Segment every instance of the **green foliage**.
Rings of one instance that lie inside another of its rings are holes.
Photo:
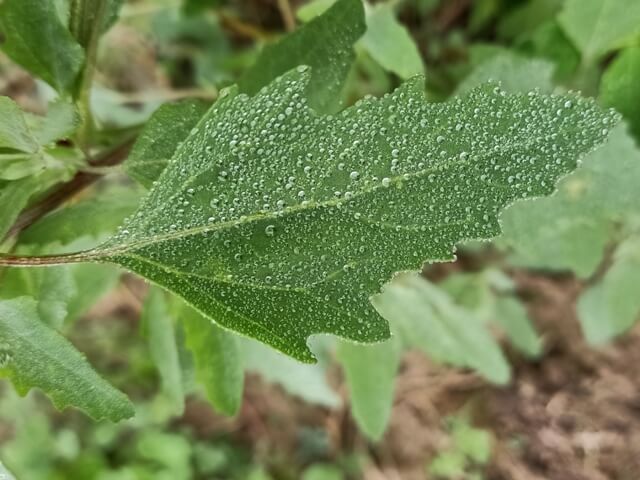
[[[621,125],[612,130],[608,143],[585,158],[580,169],[560,182],[558,193],[552,197],[514,205],[505,211],[502,217],[503,235],[499,242],[511,248],[515,254],[513,261],[519,265],[558,270],[569,269],[581,277],[588,277],[599,264],[606,246],[614,234],[619,224],[624,224],[636,216],[638,209],[637,183],[640,178],[640,153],[627,133],[625,127]]]
[[[413,76],[424,72],[423,62],[417,47],[407,30],[396,18],[393,6],[389,4],[374,5],[367,13],[366,18],[367,27],[366,32],[360,41],[361,46],[384,68],[396,74],[403,79],[407,79]]]
[[[626,331],[635,323],[640,313],[640,297],[639,293],[640,277],[640,242],[637,236],[633,236],[621,244],[616,251],[613,259],[613,263],[604,276],[601,282],[588,288],[580,297],[577,306],[580,321],[587,340],[593,344],[601,344],[608,341]]]
[[[562,11],[559,16],[559,20],[568,35],[582,53],[584,63],[594,62],[610,51],[620,47],[633,36],[640,33],[640,3],[634,1],[630,2],[617,0],[566,0]]]
[[[166,301],[164,292],[157,288],[151,288],[146,298],[141,319],[144,333],[148,341],[150,353],[161,379],[162,390],[172,408],[173,412],[178,415],[182,414],[184,409],[184,393],[182,387],[182,374],[173,320]]]
[[[637,85],[640,74],[640,47],[630,47],[620,53],[604,73],[601,84],[601,97],[603,104],[614,108],[624,116],[630,126],[631,132],[635,135],[636,141],[640,143],[640,90]]]
[[[366,28],[362,0],[339,0],[322,15],[321,15],[275,44],[265,46],[257,60],[245,73],[238,83],[241,92],[253,95],[280,75],[300,65],[312,66],[312,73],[305,94],[311,106],[319,112],[332,112],[339,109],[343,84],[355,56],[352,46],[362,36]]]
[[[41,78],[61,93],[71,93],[84,62],[84,52],[63,23],[53,0],[5,0],[0,6],[0,29],[4,35],[5,41],[2,46],[3,51],[14,61]]]
[[[207,397],[216,410],[227,415],[232,415],[236,414],[241,404],[244,379],[243,359],[238,341],[236,337],[223,330],[208,319],[187,305],[182,304],[177,313],[184,330],[186,338],[186,344],[193,356],[197,379],[204,388]]]
[[[343,367],[349,389],[353,416],[362,432],[370,438],[375,441],[380,439],[386,428],[391,412],[394,390],[395,378],[400,361],[400,345],[393,339],[377,345],[367,346],[343,342],[339,344],[337,355],[339,361]]]
[[[438,478],[459,478],[478,479],[482,478],[476,468],[487,463],[491,454],[492,443],[490,434],[483,430],[472,427],[465,418],[449,418],[449,426],[452,444],[449,449],[439,452],[429,465],[428,472]]]
[[[388,320],[407,347],[420,349],[435,360],[475,369],[489,380],[499,384],[507,383],[510,376],[510,368],[499,347],[484,323],[483,318],[469,309],[456,305],[452,298],[443,291],[415,274],[408,274],[400,277],[386,287],[382,293],[374,298],[373,303],[383,317]]]
[[[133,416],[134,412],[133,406],[124,395],[98,376],[78,351],[52,328],[46,326],[39,317],[36,302],[28,297],[21,297],[0,302],[0,375],[10,379],[18,391],[25,395],[29,389],[35,387],[40,388],[50,396],[57,407],[62,408],[72,405],[83,410],[95,419],[108,419],[116,421]]]
[[[199,101],[186,100],[172,104],[165,104],[154,113],[144,127],[124,165],[127,173],[145,187],[149,189],[165,168],[168,162],[173,156],[181,142],[185,140],[196,125],[209,108],[205,102]]]

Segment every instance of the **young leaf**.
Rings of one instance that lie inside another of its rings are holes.
[[[332,408],[340,405],[340,398],[334,390],[328,384],[325,366],[320,362],[313,365],[303,364],[288,357],[258,342],[251,340],[242,341],[242,351],[247,371],[258,373],[265,381],[279,385],[290,394],[298,397],[309,403]]]
[[[343,85],[355,56],[352,45],[364,34],[366,28],[362,0],[339,0],[323,14],[284,38],[276,44],[266,46],[256,61],[240,80],[239,85],[240,91],[253,95],[280,75],[299,65],[308,65],[312,67],[312,75],[305,96],[309,101],[311,106],[318,111],[332,113],[338,106]]]
[[[75,348],[54,330],[46,326],[38,317],[36,301],[27,297],[22,297],[0,302],[0,375],[8,377],[23,396],[31,388],[36,387],[41,389],[50,396],[56,406],[61,409],[68,406],[73,406],[82,410],[95,419],[106,419],[117,421],[133,416],[134,408],[125,395],[118,391],[98,375]]]
[[[61,93],[68,93],[72,88],[82,67],[84,59],[83,49],[75,40],[60,18],[53,0],[4,0],[0,5],[0,28],[5,38],[2,48],[11,59],[48,83]]]
[[[637,186],[640,181],[640,152],[627,132],[625,126],[621,124],[614,128],[606,145],[585,157],[581,168],[560,183],[558,193],[554,196],[511,206],[502,215],[503,234],[497,243],[510,247],[516,255],[513,261],[520,265],[557,270],[571,269],[580,277],[589,277],[597,267],[616,224],[624,224],[640,210],[640,198],[637,194]]]
[[[116,22],[120,7],[122,6],[123,0],[70,0],[70,30],[78,42],[83,48],[87,49],[92,39],[93,35],[103,33]]]
[[[36,192],[40,190],[41,186],[38,178],[26,176],[26,177],[12,181],[4,181],[0,180],[0,205],[3,205],[0,209],[0,239],[2,239],[10,228],[18,216],[21,210],[26,207],[30,199]]]
[[[189,100],[163,105],[154,113],[146,124],[124,165],[125,169],[129,175],[145,187],[149,188],[162,172],[180,144],[189,134],[210,107],[206,102]]]
[[[578,315],[585,335],[589,343],[596,345],[609,341],[630,328],[640,316],[640,241],[637,236],[631,238],[619,246],[615,254],[614,262],[600,283],[586,290],[579,299],[577,305]]]
[[[244,368],[238,340],[235,336],[225,331],[186,304],[182,304],[179,310],[179,318],[183,325],[186,338],[186,343],[193,356],[197,380],[204,388],[208,399],[216,410],[227,415],[235,415],[241,405],[244,379]]]
[[[499,297],[496,302],[494,319],[503,330],[514,345],[527,356],[534,358],[538,357],[542,351],[542,345],[534,327],[529,319],[525,308],[520,302],[511,297]]]
[[[396,18],[393,5],[389,4],[375,5],[366,15],[367,30],[360,42],[372,58],[385,69],[397,74],[400,78],[405,79],[424,72],[424,68],[420,53],[408,30]]]
[[[511,93],[526,93],[537,88],[544,93],[549,93],[553,91],[553,65],[546,61],[537,59],[530,59],[507,51],[493,56],[476,67],[457,88],[458,93],[467,92],[488,81],[499,81],[504,90]]]
[[[400,361],[401,348],[397,339],[393,338],[385,342],[377,345],[360,345],[344,342],[340,342],[337,353],[339,361],[344,369],[346,380],[349,390],[353,415],[359,427],[371,440],[376,441],[381,438],[387,426],[392,408],[395,382],[395,378]]]
[[[150,353],[161,379],[162,391],[171,404],[175,413],[179,415],[184,411],[184,393],[182,389],[182,376],[175,335],[175,331],[172,318],[169,312],[164,292],[158,288],[151,288],[145,301],[142,316],[143,329],[148,342]]]
[[[305,339],[315,333],[331,333],[355,341],[374,342],[388,338],[388,327],[367,301],[397,270],[418,268],[423,261],[453,259],[453,246],[462,239],[493,237],[499,233],[498,212],[516,199],[552,193],[556,179],[574,168],[579,157],[603,141],[607,133],[602,126],[615,122],[616,114],[602,112],[594,103],[575,96],[505,95],[492,85],[445,104],[426,104],[420,78],[408,83],[383,99],[368,99],[334,117],[317,115],[304,104],[304,93],[310,79],[303,67],[286,75],[252,98],[230,91],[205,116],[177,152],[136,213],[123,226],[121,232],[82,259],[116,262],[167,288],[223,326],[265,342],[303,361],[313,361]]]
[[[23,113],[19,106],[12,100],[8,97],[0,96],[0,148],[15,150],[23,152],[32,153],[36,152],[38,148],[38,144],[31,134],[28,127]]]
[[[399,277],[371,300],[382,316],[388,320],[406,346],[420,349],[435,360],[475,369],[487,379],[498,384],[505,384],[510,379],[510,368],[497,343],[489,332],[483,321],[470,311],[454,304],[449,295],[416,274],[407,274]]]
[[[640,32],[640,2],[635,1],[607,0],[567,0],[558,18],[560,23],[565,30],[567,34],[581,51],[584,63],[591,63],[610,51],[621,46],[631,36]]]
[[[601,99],[603,104],[614,108],[624,116],[637,140],[640,145],[640,88],[638,88],[638,80],[640,76],[640,45],[623,50],[607,69],[602,77],[601,88]]]

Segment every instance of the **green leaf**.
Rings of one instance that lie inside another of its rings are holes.
[[[526,310],[522,304],[514,298],[508,297],[499,297],[496,302],[494,318],[498,325],[503,329],[507,336],[516,347],[526,355],[532,358],[538,357],[542,351],[542,343],[528,317]]]
[[[101,34],[113,25],[117,19],[119,10],[124,0],[70,0],[70,23],[69,28],[73,35],[81,46],[86,50],[89,46],[97,30]]]
[[[125,395],[114,388],[96,373],[77,350],[64,338],[39,320],[36,301],[27,297],[22,297],[0,302],[0,375],[8,377],[23,396],[31,388],[36,387],[42,389],[52,400],[58,409],[73,406],[82,410],[95,419],[120,420],[134,416],[134,408]]]
[[[71,92],[84,61],[83,49],[75,40],[60,18],[53,0],[5,0],[0,5],[0,29],[6,39],[1,48],[11,59],[48,83],[61,93]]]
[[[19,106],[12,100],[8,97],[0,96],[0,148],[5,148],[30,153],[36,152],[38,148],[38,144],[31,134],[28,127],[23,113]]]
[[[163,105],[154,113],[144,127],[124,165],[126,172],[133,178],[145,187],[149,189],[162,172],[180,144],[189,134],[210,107],[206,102],[189,100]]]
[[[560,183],[558,193],[552,197],[514,205],[506,210],[501,217],[503,235],[497,242],[512,249],[515,255],[512,260],[518,265],[556,270],[571,269],[580,277],[587,277],[594,272],[617,224],[624,224],[640,210],[640,198],[637,194],[637,186],[640,181],[640,153],[622,124],[611,131],[610,140],[600,149],[585,157],[581,168]]]
[[[386,286],[382,293],[373,298],[373,303],[382,316],[387,319],[407,346],[421,349],[434,360],[475,369],[487,379],[498,384],[505,384],[510,379],[510,368],[499,347],[482,320],[468,310],[454,304],[451,297],[434,285],[415,274],[404,274]]]
[[[239,83],[240,91],[253,95],[277,77],[299,65],[307,65],[312,67],[312,74],[305,95],[313,108],[320,112],[332,113],[339,105],[342,88],[355,56],[353,49],[354,43],[362,36],[366,29],[362,0],[339,0],[323,14],[276,43],[264,47],[260,55],[251,68],[244,74]]]
[[[338,346],[337,357],[344,370],[346,382],[349,390],[353,417],[361,431],[374,441],[380,440],[388,424],[392,408],[396,374],[399,366],[401,350],[399,342],[393,338],[385,342],[377,345],[360,345],[344,342],[340,342]]]
[[[27,115],[27,121],[32,132],[39,145],[44,146],[52,144],[61,139],[69,137],[79,125],[80,121],[78,113],[75,107],[72,103],[61,101],[57,101],[49,104],[47,112],[45,116]]]
[[[0,180],[0,205],[3,205],[0,209],[0,239],[2,239],[13,224],[22,210],[26,207],[30,199],[41,187],[39,180],[34,177],[26,177],[12,181],[4,181]]]
[[[182,375],[177,346],[173,321],[169,311],[164,292],[158,288],[152,287],[145,300],[141,317],[143,330],[148,343],[151,356],[160,376],[163,393],[170,403],[175,414],[180,416],[184,410],[184,393],[182,389]]]
[[[498,36],[503,39],[514,39],[530,33],[546,21],[553,18],[562,5],[562,0],[531,0],[522,3],[502,17],[498,24],[497,31]]]
[[[602,78],[600,92],[602,103],[607,106],[613,107],[624,116],[637,140],[640,144],[640,88],[638,88],[638,80],[640,76],[640,47],[632,47],[622,51],[606,70]]]
[[[359,42],[373,59],[379,63],[383,68],[396,74],[403,79],[407,79],[413,76],[425,72],[420,53],[408,30],[397,20],[394,11],[393,4],[380,4],[373,7],[366,14],[367,31]]]
[[[105,233],[112,234],[128,215],[134,212],[140,201],[140,189],[117,187],[108,189],[94,196],[53,212],[47,215],[22,232],[20,236],[20,243],[24,245],[44,245],[57,242],[63,245],[67,245],[82,237],[89,237],[95,239],[103,239]]]
[[[300,21],[304,22],[308,22],[314,18],[321,15],[333,5],[337,0],[312,0],[307,3],[303,5],[296,11],[296,15]]]
[[[594,345],[598,345],[609,341],[629,329],[640,316],[640,239],[636,236],[631,238],[619,246],[615,254],[613,264],[599,283],[583,292],[578,301],[577,305],[578,315],[584,332],[588,342]]]
[[[530,59],[507,51],[493,56],[476,67],[457,88],[458,93],[468,92],[479,85],[491,81],[498,81],[504,90],[511,93],[526,93],[538,88],[541,92],[548,93],[553,91],[553,65],[544,60]]]
[[[558,18],[560,23],[568,35],[582,53],[584,63],[591,63],[612,50],[623,46],[624,42],[634,35],[640,33],[640,2],[634,1],[630,2],[618,0],[566,0],[563,9]]]
[[[325,367],[320,363],[313,365],[303,364],[284,355],[256,341],[247,340],[242,343],[242,348],[246,369],[259,374],[268,382],[277,384],[283,387],[289,394],[294,395],[310,403],[330,407],[336,407],[340,405],[340,399],[336,392],[332,390],[327,381]]]
[[[179,309],[179,318],[183,325],[186,338],[186,344],[193,356],[197,380],[204,387],[207,398],[216,410],[227,415],[235,415],[241,405],[244,379],[243,361],[238,340],[235,336],[218,327],[213,322],[185,304]]]
[[[568,81],[576,71],[580,63],[580,54],[576,48],[559,25],[557,21],[551,21],[542,25],[532,33],[530,37],[519,45],[519,50],[532,56],[549,60],[554,64],[555,68],[554,78],[559,81]]]
[[[304,93],[309,81],[309,72],[302,68],[285,75],[252,99],[231,90],[205,116],[181,146],[136,213],[125,222],[120,233],[83,258],[118,263],[183,297],[188,303],[224,327],[257,339],[301,360],[314,361],[305,339],[315,333],[330,333],[359,342],[375,342],[388,338],[388,328],[368,301],[397,270],[418,269],[424,260],[452,260],[454,244],[464,239],[493,237],[499,233],[498,212],[517,199],[552,193],[557,178],[575,168],[577,159],[605,139],[604,122],[614,123],[616,114],[602,112],[594,103],[575,96],[505,95],[492,85],[445,104],[426,104],[420,79],[409,82],[382,100],[368,99],[334,117],[318,115],[304,105]]]

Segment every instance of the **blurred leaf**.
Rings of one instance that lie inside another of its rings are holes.
[[[34,154],[38,148],[38,144],[32,135],[27,125],[25,117],[19,106],[12,100],[8,97],[0,96],[0,148],[6,148]],[[0,158],[0,170],[3,161]]]
[[[453,422],[452,431],[452,435],[455,449],[470,459],[474,462],[482,465],[487,463],[491,454],[491,436],[489,432],[472,427],[465,419],[455,418]]]
[[[3,205],[0,209],[0,239],[2,239],[13,224],[22,210],[26,207],[30,198],[42,187],[39,179],[32,177],[25,177],[18,180],[10,181],[4,181],[0,180],[0,205]]]
[[[284,355],[258,342],[246,339],[242,344],[246,370],[258,373],[268,382],[279,384],[289,393],[299,397],[310,403],[331,407],[340,406],[340,398],[331,388],[327,382],[325,369],[319,364],[311,365],[303,364]]]
[[[335,117],[319,115],[302,103],[310,74],[304,66],[286,74],[253,98],[229,90],[203,118],[178,151],[138,209],[117,234],[101,246],[76,258],[117,263],[176,293],[221,326],[258,339],[307,363],[314,360],[306,341],[311,334],[328,333],[359,342],[376,342],[388,337],[388,327],[371,306],[368,299],[398,270],[417,268],[425,260],[453,259],[452,247],[462,239],[493,237],[499,233],[498,212],[516,199],[552,194],[557,178],[574,169],[579,158],[606,138],[603,122],[616,123],[617,116],[578,96],[507,95],[491,84],[446,104],[427,104],[420,77],[381,99],[366,99]]]
[[[361,431],[374,441],[380,440],[387,426],[392,409],[396,374],[400,361],[400,344],[396,339],[392,338],[382,343],[375,345],[358,345],[342,341],[338,346],[337,357],[344,370],[346,382],[350,393],[352,413]]]
[[[617,223],[625,224],[640,211],[640,197],[636,194],[640,177],[640,152],[625,130],[625,126],[619,125],[611,132],[610,139],[602,148],[585,157],[581,168],[560,182],[558,193],[552,197],[515,204],[503,212],[501,219],[503,234],[498,243],[512,248],[515,254],[512,260],[515,264],[555,270],[571,269],[580,277],[587,277],[596,269]]]
[[[305,470],[302,476],[302,480],[343,480],[344,476],[340,470],[335,466],[328,464],[314,464]]]
[[[639,84],[640,74],[640,46],[624,49],[607,68],[602,78],[600,94],[603,104],[614,108],[624,116],[632,132],[635,136],[637,144],[640,144],[640,88]]]
[[[206,102],[193,100],[186,100],[181,102],[166,104],[159,108],[151,117],[144,127],[124,165],[125,169],[129,175],[140,183],[146,188],[150,188],[162,172],[181,144],[189,135],[210,107]]]
[[[609,341],[629,329],[640,316],[640,237],[634,236],[619,246],[614,256],[613,263],[600,282],[584,291],[580,297],[577,304],[578,315],[584,332],[588,342],[594,345],[598,345]]]
[[[72,103],[61,101],[56,101],[49,104],[47,112],[45,116],[33,115],[27,115],[27,123],[39,145],[44,146],[52,144],[61,139],[68,138],[78,126],[80,121],[79,116],[75,107]]]
[[[65,339],[39,320],[36,301],[27,297],[22,297],[0,302],[0,375],[9,378],[20,393],[24,396],[30,388],[38,387],[50,396],[56,406],[61,409],[68,406],[73,406],[82,410],[95,419],[120,420],[134,416],[134,408],[125,395],[115,389],[94,371],[79,352]]]
[[[296,12],[296,15],[300,21],[305,22],[309,22],[314,18],[321,15],[333,5],[337,0],[312,0],[300,6]]]
[[[396,19],[393,4],[380,4],[374,6],[367,12],[366,19],[367,29],[360,43],[373,59],[386,69],[396,74],[403,79],[407,79],[415,75],[423,73],[424,69],[420,53],[408,30]]]
[[[186,335],[186,345],[192,353],[198,382],[204,387],[207,398],[217,411],[230,416],[236,414],[241,404],[244,380],[244,369],[243,360],[238,340],[236,336],[220,328],[207,318],[187,305],[183,303],[178,314]]]
[[[0,463],[0,479],[5,480],[15,480],[15,477],[6,469],[2,463],[1,461]]]
[[[134,212],[140,201],[140,192],[134,188],[124,188],[116,186],[105,190],[93,196],[66,207],[56,210],[42,218],[21,233],[19,242],[23,245],[44,245],[58,242],[62,245],[67,245],[82,237],[90,237],[94,239],[102,238],[105,233],[114,233],[118,227],[128,215]]]
[[[467,461],[465,455],[461,452],[453,450],[455,451],[446,451],[438,454],[429,465],[428,470],[430,474],[446,478],[463,478],[466,472]]]
[[[313,109],[323,113],[331,113],[339,109],[340,93],[355,56],[352,45],[364,34],[366,28],[362,0],[339,0],[322,15],[273,44],[266,45],[258,58],[239,81],[240,91],[253,95],[257,93],[277,77],[300,65],[311,66],[311,77],[306,89],[305,95]]]
[[[89,48],[93,35],[103,33],[114,24],[118,17],[118,12],[122,5],[124,0],[70,0],[70,16],[69,29],[80,45],[85,49]]]
[[[640,2],[620,0],[566,0],[563,8],[558,18],[560,23],[566,32],[582,53],[584,63],[592,63],[611,50],[621,47],[632,36],[640,33]]]
[[[555,65],[554,78],[559,81],[568,81],[577,69],[580,63],[580,53],[566,35],[559,25],[557,21],[550,21],[543,24],[532,33],[530,37],[525,40],[518,46],[519,50],[532,56],[537,57],[541,57],[550,61]]]
[[[502,17],[498,23],[497,32],[499,37],[503,39],[514,39],[519,37],[528,35],[545,22],[551,20],[561,8],[563,0],[529,0],[522,3]]]
[[[497,299],[495,307],[495,314],[494,318],[497,323],[503,329],[507,336],[514,345],[527,356],[534,358],[538,357],[542,352],[542,344],[527,314],[526,310],[522,304],[514,298],[501,296]]]
[[[137,443],[137,450],[140,456],[153,462],[162,468],[154,469],[148,478],[156,480],[185,479],[194,478],[190,461],[192,449],[190,444],[184,437],[177,434],[148,430],[141,435]]]
[[[64,25],[52,0],[5,0],[0,5],[0,29],[6,38],[1,48],[11,59],[44,80],[61,93],[69,93],[73,88],[84,61],[83,50]]]
[[[506,383],[510,377],[510,367],[496,342],[481,319],[476,317],[469,311],[454,304],[447,294],[416,274],[405,274],[399,276],[372,300],[375,306],[382,316],[389,321],[393,329],[403,340],[407,346],[421,349],[436,361],[445,362],[474,369],[490,381],[500,384]]]
[[[545,93],[553,92],[553,66],[548,61],[527,58],[508,52],[504,52],[493,56],[476,67],[457,88],[457,94],[467,92],[488,81],[497,81],[505,91],[512,93],[527,93],[536,89]]]
[[[151,287],[144,303],[141,320],[144,332],[147,339],[151,356],[160,376],[163,394],[170,402],[173,412],[177,415],[181,415],[184,410],[184,393],[182,389],[182,377],[173,321],[169,311],[164,292],[156,287]]]

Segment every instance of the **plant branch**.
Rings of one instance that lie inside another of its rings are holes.
[[[58,207],[79,192],[89,186],[102,177],[100,174],[80,171],[70,181],[56,188],[42,199],[30,207],[23,211],[7,234],[8,237],[17,235],[23,230],[33,224],[40,218]],[[134,138],[129,140],[98,157],[94,162],[91,162],[91,166],[100,168],[118,165],[125,160],[134,142]]]
[[[86,262],[97,258],[98,257],[87,252],[79,252],[79,253],[56,255],[32,256],[20,256],[0,254],[0,267],[4,267],[8,266],[15,267],[26,267],[49,266],[78,263]]]

